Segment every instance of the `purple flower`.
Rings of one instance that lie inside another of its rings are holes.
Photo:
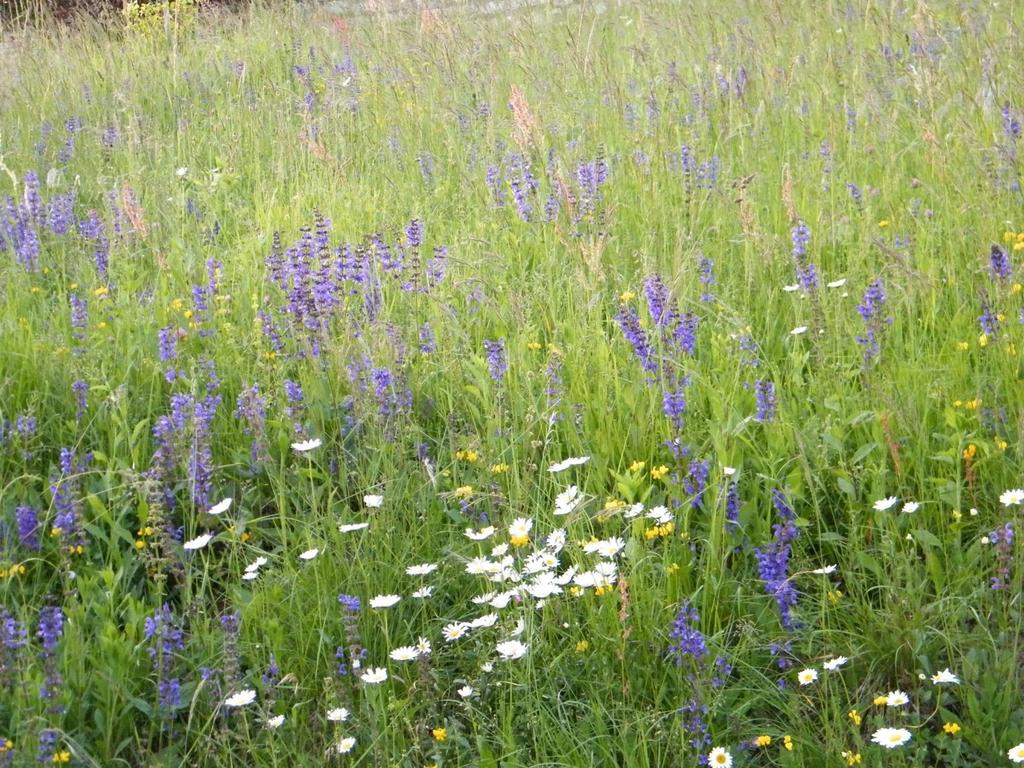
[[[788,519],[784,517],[785,522],[773,525],[773,540],[767,546],[756,548],[754,552],[757,560],[759,576],[764,584],[765,591],[774,598],[778,607],[782,624],[785,629],[793,629],[794,623],[791,613],[797,602],[797,593],[788,575],[788,562],[791,551],[791,544],[799,535],[799,530],[792,519]],[[777,501],[782,496],[775,496]]]
[[[676,666],[681,666],[688,658],[699,663],[708,653],[704,636],[698,629],[699,621],[699,614],[690,604],[688,600],[684,600],[673,622],[670,637],[673,642],[669,645],[668,652],[669,656],[674,662]]]
[[[654,373],[659,369],[647,334],[642,327],[637,313],[630,307],[623,304],[616,315],[616,319],[626,339],[631,345],[640,361],[641,367],[645,372]]]
[[[338,601],[344,612],[351,613],[358,613],[361,608],[361,602],[359,598],[355,596],[344,594],[338,596]]]
[[[44,663],[45,677],[44,682],[40,690],[40,698],[45,701],[54,701],[59,694],[59,688],[63,681],[57,667],[56,651],[64,630],[64,615],[61,607],[47,606],[40,610],[37,634],[42,646],[41,657]],[[52,711],[61,711],[60,705],[53,704]]]
[[[507,363],[504,337],[496,340],[484,340],[484,347],[489,374],[494,381],[500,382],[507,371]]]
[[[38,535],[40,527],[37,510],[27,505],[19,505],[15,511],[15,516],[19,540],[22,546],[29,550],[34,551],[39,549],[40,545]]]
[[[1008,280],[1012,275],[1012,266],[1007,251],[995,244],[991,246],[990,265],[990,271],[993,279]]]
[[[887,299],[881,280],[876,278],[867,288],[861,303],[857,307],[857,311],[865,323],[866,329],[864,334],[856,337],[857,343],[864,347],[864,363],[865,367],[880,354],[880,338],[885,325],[891,322],[882,316]]]
[[[798,282],[805,292],[810,293],[818,288],[818,279],[816,269],[807,256],[807,247],[810,241],[811,233],[805,223],[801,219],[791,231],[792,246],[792,256],[796,266],[796,274]]]
[[[754,386],[757,409],[757,411],[754,417],[755,421],[762,423],[767,423],[773,421],[776,415],[776,410],[775,387],[773,381],[766,379],[758,379]]]
[[[85,413],[87,406],[87,396],[89,389],[88,383],[82,380],[77,380],[71,385],[76,404],[76,422],[80,422]]]

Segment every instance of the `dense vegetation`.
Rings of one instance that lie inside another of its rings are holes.
[[[290,4],[213,17],[198,9],[18,34],[0,50],[0,682],[0,765],[421,766],[913,765],[988,766],[1023,762],[1020,512],[1024,439],[1021,141],[1024,35],[1013,2],[715,2],[648,4],[477,19],[427,10],[416,17],[341,16]]]

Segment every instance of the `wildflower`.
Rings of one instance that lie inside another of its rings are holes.
[[[556,497],[554,515],[559,516],[567,515],[576,509],[583,500],[577,486],[572,485]]]
[[[523,546],[529,542],[529,534],[533,525],[532,520],[520,517],[515,519],[509,528],[510,543],[514,546]]]
[[[478,531],[471,528],[466,528],[465,533],[466,537],[475,541],[481,541],[485,540],[494,534],[495,530],[494,526],[486,526]]]
[[[909,697],[905,692],[898,690],[891,691],[886,695],[885,704],[890,707],[903,706],[910,703]]]
[[[402,646],[391,651],[389,655],[390,658],[395,661],[412,661],[419,657],[419,652],[417,648],[412,646]]]
[[[806,686],[811,684],[818,680],[818,673],[816,670],[808,668],[801,671],[798,675],[799,685]]]
[[[730,753],[724,747],[715,747],[707,756],[708,765],[723,768],[730,768],[733,764],[733,759]]]
[[[306,561],[310,561],[317,557],[320,552],[319,548],[313,548],[303,552],[298,555],[299,559]]]
[[[950,723],[943,723],[943,731],[947,734],[952,735],[956,735],[962,730],[960,724],[954,722]]]
[[[438,742],[442,742],[446,740],[447,736],[447,732],[446,728],[442,727],[436,727],[431,730],[432,737]]]
[[[336,746],[336,751],[340,754],[346,754],[350,752],[354,749],[357,740],[353,737],[346,737],[341,739]]]
[[[841,756],[846,762],[847,766],[852,766],[861,764],[862,760],[860,753],[856,752],[842,751]]]
[[[665,465],[661,465],[656,467],[651,470],[651,475],[652,479],[656,480],[660,480],[666,476],[669,472],[669,468]]]
[[[446,642],[452,642],[465,636],[470,629],[470,625],[464,622],[455,622],[447,625],[442,629],[442,635]]]
[[[769,735],[760,735],[754,739],[754,745],[760,748],[766,747],[771,745],[772,741],[772,737]]]
[[[808,330],[808,326],[797,326],[790,331],[790,335],[800,335],[804,334]]]
[[[349,711],[343,707],[342,707],[329,710],[326,715],[327,720],[333,722],[344,722],[350,715]]]
[[[489,471],[493,474],[502,474],[507,473],[510,467],[507,463],[498,463],[490,466]]]
[[[486,355],[487,366],[491,377],[495,382],[500,382],[506,372],[508,367],[505,349],[505,338],[492,341],[490,340],[484,340],[484,347]]]
[[[386,681],[388,678],[388,674],[386,668],[367,668],[361,678],[362,682],[366,684],[377,684]]]
[[[786,750],[792,752],[794,747],[794,743],[792,737],[788,734],[783,737],[783,745]]]
[[[902,508],[902,512],[909,514],[914,513],[919,508],[920,504],[914,501],[912,501],[904,504]]]
[[[217,503],[207,511],[207,514],[215,516],[219,515],[228,510],[232,503],[233,499],[230,496]]]
[[[302,453],[314,450],[322,445],[322,440],[318,438],[292,443],[291,446],[296,452]]]
[[[368,528],[370,523],[362,522],[364,523],[346,523],[340,524],[338,528],[339,532],[344,533],[352,532]]]
[[[862,716],[860,712],[856,709],[851,709],[847,715],[853,725],[860,726],[862,720]]]
[[[467,485],[465,486],[461,486],[455,489],[453,493],[453,497],[457,499],[467,499],[472,496],[473,490],[472,486]]]
[[[947,668],[946,668],[931,676],[931,681],[935,684],[958,684],[961,682],[958,676],[954,674]]]
[[[184,543],[182,548],[188,551],[195,551],[204,548],[213,539],[213,535],[209,534],[203,534]]]
[[[466,685],[461,687],[457,689],[457,693],[461,698],[465,699],[471,697],[474,693],[474,689],[470,686]]]
[[[819,575],[828,575],[834,573],[838,568],[838,566],[833,564],[820,568],[811,571],[812,574]]]
[[[285,715],[278,715],[270,718],[266,720],[265,724],[267,728],[271,730],[275,730],[281,726],[285,721]]]
[[[1001,504],[1007,507],[1012,506],[1021,505],[1024,501],[1024,489],[1019,489],[1008,490],[1001,494],[999,498]]]
[[[371,508],[378,508],[382,506],[384,500],[383,496],[377,495],[364,495],[363,500],[366,507]]]
[[[548,469],[549,473],[559,473],[571,467],[581,465],[586,463],[590,460],[590,456],[585,456],[581,457],[570,457],[554,464],[550,465]]]
[[[519,659],[526,655],[528,646],[517,640],[509,640],[497,644],[495,649],[501,658],[506,661]]]
[[[1023,742],[1008,750],[1007,755],[1011,762],[1018,763],[1024,763],[1024,742]]]
[[[370,600],[370,607],[378,609],[388,608],[393,606],[399,602],[401,598],[399,595],[390,594],[388,595],[380,595],[376,596]]]
[[[629,470],[634,473],[639,472],[646,466],[646,462],[640,461],[634,461],[630,466]]]
[[[256,698],[256,694],[255,690],[250,689],[246,689],[228,696],[223,702],[224,706],[234,708],[246,706],[253,703]]]
[[[874,731],[871,741],[888,749],[892,749],[906,744],[911,738],[911,734],[908,730],[900,728],[882,728]]]
[[[578,641],[575,647],[576,653],[584,653],[588,651],[590,647],[589,641],[585,640]]]
[[[437,570],[438,566],[436,563],[426,563],[410,566],[406,570],[406,574],[410,576],[425,576]]]
[[[844,656],[839,656],[828,660],[823,663],[823,668],[828,671],[835,671],[848,662],[848,658]]]
[[[758,379],[754,386],[757,409],[754,420],[761,423],[767,423],[773,421],[776,415],[776,408],[775,389],[774,382],[764,379]]]
[[[898,503],[899,499],[895,496],[891,496],[876,501],[872,507],[877,511],[886,511]]]

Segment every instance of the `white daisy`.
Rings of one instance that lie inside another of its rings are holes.
[[[188,168],[183,166],[176,169],[176,176],[179,178],[184,178],[188,173]]]
[[[800,289],[799,284],[790,284],[782,286],[783,292],[794,292]]]
[[[380,495],[364,495],[363,501],[366,507],[371,508],[378,508],[382,506],[384,499],[384,497]]]
[[[481,541],[485,540],[494,534],[495,530],[494,526],[486,526],[478,531],[471,528],[465,528],[465,536],[470,539],[476,541]]]
[[[904,706],[910,702],[909,696],[904,692],[898,689],[887,693],[886,699],[886,705],[890,707]]]
[[[290,446],[297,452],[302,453],[314,450],[322,445],[322,440],[318,438],[294,443]]]
[[[250,689],[246,689],[228,696],[223,702],[224,706],[233,708],[246,706],[254,702],[256,698],[256,694],[255,690]]]
[[[581,457],[571,457],[551,465],[547,470],[551,473],[557,473],[574,466],[582,465],[588,461],[591,457],[587,456]]]
[[[909,514],[914,513],[919,508],[920,504],[915,501],[911,501],[904,504],[902,508],[902,512]]]
[[[946,668],[931,676],[931,681],[935,684],[958,684],[961,682],[959,677]]]
[[[327,720],[333,722],[343,722],[347,720],[350,715],[349,711],[345,707],[340,707],[328,711],[326,715]]]
[[[248,571],[243,574],[241,579],[248,581],[254,580],[259,577],[259,572],[257,569],[252,571]]]
[[[623,518],[630,520],[635,518],[644,512],[644,504],[640,503],[637,503],[633,505],[623,513]]]
[[[410,576],[425,576],[437,570],[438,566],[436,563],[424,563],[407,567],[406,574]]]
[[[497,644],[495,649],[501,658],[506,661],[522,658],[527,653],[528,646],[517,640],[509,640]]]
[[[502,543],[497,545],[492,548],[490,553],[491,557],[499,558],[504,556],[508,553],[509,545],[506,543]]]
[[[793,328],[790,332],[791,335],[800,335],[804,333],[808,330],[808,326],[800,326]]]
[[[569,514],[575,510],[583,500],[578,487],[575,485],[571,485],[556,497],[554,515],[557,516],[563,516]]]
[[[707,756],[708,766],[714,766],[718,768],[730,768],[733,764],[733,759],[730,753],[724,747],[715,747]]]
[[[412,593],[411,592],[411,597],[418,599],[424,599],[428,598],[432,595],[433,587],[428,585],[421,588]]]
[[[1014,763],[1024,763],[1024,741],[1007,751],[1007,756],[1010,761]]]
[[[821,575],[826,575],[834,573],[837,570],[838,566],[833,564],[820,568],[811,571],[812,574]]]
[[[418,649],[412,646],[404,646],[393,649],[388,656],[394,661],[411,661],[416,659],[420,656]]]
[[[844,656],[837,656],[839,657],[834,657],[828,660],[823,663],[823,668],[828,671],[834,671],[845,665],[848,661],[848,658]]]
[[[892,749],[901,746],[906,743],[911,739],[911,734],[908,730],[900,728],[882,728],[875,731],[871,740],[875,743],[887,748]]]
[[[432,645],[430,641],[423,637],[419,637],[415,646],[420,655],[426,656],[430,654],[432,650]]]
[[[356,739],[353,737],[346,737],[341,739],[336,746],[336,751],[340,754],[346,754],[352,751],[356,744]]]
[[[508,531],[510,538],[519,538],[528,537],[533,525],[533,520],[526,518],[520,517],[516,518],[509,526]]]
[[[388,674],[385,668],[379,667],[381,668],[367,668],[363,673],[360,680],[365,684],[377,684],[386,681],[388,678]]]
[[[400,595],[391,594],[387,595],[378,595],[372,598],[369,602],[371,608],[380,609],[389,608],[398,603],[401,599]]]
[[[828,288],[838,288],[843,286],[847,282],[846,278],[841,278],[830,282],[826,284]]]
[[[256,560],[246,566],[244,570],[247,573],[258,571],[263,565],[267,564],[268,560],[266,557],[260,556],[256,558]]]
[[[546,536],[544,547],[551,552],[557,554],[565,545],[567,539],[567,535],[565,529],[556,529]]]
[[[445,626],[442,630],[442,636],[446,642],[452,642],[465,636],[470,629],[470,625],[464,622],[454,622]]]
[[[275,730],[281,726],[285,721],[285,715],[278,715],[270,718],[265,721],[265,726],[271,730]]]
[[[466,685],[461,687],[457,690],[457,694],[464,699],[471,697],[474,693],[474,689],[468,685]]]
[[[306,561],[310,561],[317,557],[320,553],[320,549],[316,548],[312,548],[303,552],[298,555],[299,559]]]
[[[818,680],[818,673],[815,669],[809,668],[803,670],[798,673],[798,681],[801,686],[807,686]]]
[[[737,469],[733,467],[727,466],[723,466],[722,470],[724,475],[730,477],[734,475],[737,471]]]
[[[1000,495],[999,500],[1006,507],[1024,504],[1024,489],[1019,488],[1006,491]]]
[[[873,507],[877,511],[885,511],[891,508],[900,501],[896,496],[891,496],[875,501]]]
[[[338,526],[339,532],[344,533],[352,532],[365,529],[369,526],[369,523],[364,522],[362,523],[344,523]]]
[[[230,496],[217,503],[207,511],[207,514],[215,516],[222,514],[229,509],[232,503],[233,499]]]
[[[207,533],[199,536],[184,543],[183,548],[188,551],[193,551],[205,548],[213,538],[213,535]]]
[[[491,627],[495,625],[499,617],[497,613],[490,613],[479,617],[470,622],[469,626],[474,629]]]

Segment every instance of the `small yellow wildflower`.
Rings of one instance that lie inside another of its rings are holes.
[[[667,570],[668,574],[674,574],[680,570],[680,566],[678,562],[673,562],[668,565]]]
[[[887,219],[883,219],[878,222],[878,226],[881,228],[885,228],[889,226],[891,222]]]
[[[471,450],[461,450],[456,452],[455,456],[457,460],[464,461],[468,463],[476,463],[479,459],[479,455],[476,451],[469,449]]]
[[[51,537],[57,538],[63,535],[63,529],[58,526],[54,526],[50,533]]]
[[[771,745],[772,741],[772,737],[769,735],[761,735],[755,738],[754,743],[758,747],[766,747]]]
[[[628,290],[620,294],[619,298],[622,303],[628,302],[635,298],[636,294],[632,291]]]
[[[862,716],[858,709],[851,709],[848,713],[848,717],[852,724],[856,726],[860,726],[862,721]]]
[[[964,403],[964,407],[969,410],[977,410],[980,406],[982,402],[981,398],[976,398],[976,399],[968,401]]]
[[[873,700],[873,704],[877,706],[886,706],[888,699],[887,695],[877,695]]]
[[[94,291],[94,295],[98,298],[102,298],[106,296],[109,292],[108,287],[104,286],[98,286]]]
[[[1000,452],[1005,451],[1008,446],[1008,444],[1006,440],[997,437],[994,442],[996,447]]]
[[[489,471],[493,474],[502,474],[508,472],[510,466],[506,463],[499,463],[491,466]]]
[[[6,752],[12,750],[14,747],[14,742],[9,739],[4,739],[0,744],[0,752]]]
[[[575,649],[577,653],[584,653],[588,651],[590,647],[589,641],[584,639],[576,643]]]
[[[247,531],[241,534],[239,538],[241,542],[248,542],[253,538],[252,534]]]
[[[65,750],[54,753],[51,759],[53,763],[58,764],[64,764],[70,762],[71,758],[71,753]]]
[[[472,495],[473,491],[473,487],[468,485],[459,487],[454,491],[453,496],[457,499],[467,499]]]
[[[961,730],[961,726],[955,722],[950,723],[944,723],[943,728],[944,732],[950,735],[954,735],[958,734]]]
[[[41,288],[37,286],[33,286],[30,290],[30,292],[34,294],[39,293],[41,292]]]
[[[141,551],[146,547],[146,541],[139,539],[134,542],[135,549]]]
[[[786,750],[792,752],[794,747],[794,743],[790,735],[786,734],[783,738],[783,745]]]
[[[979,336],[978,341],[979,346],[984,348],[988,345],[989,339],[988,335],[983,333]]]
[[[960,510],[953,510],[951,514],[952,518],[953,518],[954,522],[959,522],[962,518],[962,514]]]
[[[651,475],[652,479],[656,480],[660,480],[668,474],[669,470],[667,466],[663,465],[659,465],[651,470]]]
[[[618,499],[608,498],[604,506],[604,511],[613,511],[621,509],[626,507],[626,502]]]
[[[527,343],[528,350],[532,351],[536,351],[540,350],[543,346],[538,342],[532,341]]]
[[[841,599],[843,595],[842,591],[836,590],[829,590],[826,594],[827,599],[834,605],[838,603]]]
[[[433,728],[431,732],[434,739],[438,742],[442,742],[446,740],[447,736],[447,732],[446,728],[442,727]]]
[[[975,458],[977,453],[977,449],[976,445],[972,443],[962,452],[962,456],[965,461],[971,461]]]
[[[578,597],[584,594],[584,589],[577,585],[573,585],[569,590],[569,594],[574,597]]]
[[[852,766],[861,764],[862,760],[860,753],[856,752],[842,751],[841,756],[845,759],[847,766]]]
[[[1015,237],[1015,233],[1008,230],[1003,232],[1003,241],[1008,242],[1012,241]]]
[[[1011,293],[1016,295],[1021,293],[1024,288],[1021,283],[1014,283],[1011,287]]]
[[[595,595],[600,596],[610,593],[613,589],[611,585],[598,585],[595,589]]]
[[[644,469],[646,463],[642,461],[634,461],[630,466],[630,471],[635,473],[640,471]]]
[[[969,342],[963,341],[959,341],[957,346],[960,351],[964,351],[969,350],[970,346]]]

